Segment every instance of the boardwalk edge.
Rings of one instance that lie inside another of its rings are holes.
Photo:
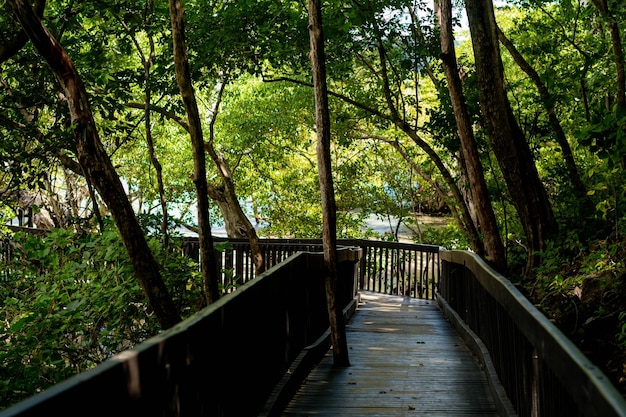
[[[517,417],[518,415],[515,409],[509,399],[499,379],[488,350],[482,341],[467,325],[440,294],[436,292],[436,300],[441,311],[454,327],[476,357],[481,365],[487,377],[488,384],[500,415],[504,417]]]
[[[304,348],[292,363],[280,382],[276,386],[258,416],[259,417],[269,417],[280,416],[282,412],[304,381],[311,371],[321,360],[328,351],[331,345],[330,336],[330,329],[327,329],[314,343]],[[343,311],[344,317],[347,322],[356,310],[359,302],[360,297],[358,293]]]

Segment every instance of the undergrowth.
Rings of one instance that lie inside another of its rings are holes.
[[[536,280],[527,281],[525,288],[530,298],[595,364],[603,370],[622,394],[626,394],[626,240],[611,238],[601,240],[581,241],[575,232],[570,232],[565,236],[549,244],[543,255],[543,265],[536,270]]]
[[[132,267],[118,233],[112,223],[101,233],[78,234],[71,230],[55,229],[42,236],[19,233],[4,241],[3,245],[10,245],[10,257],[5,246],[0,254],[0,303],[3,307],[0,311],[0,408],[19,401],[96,365],[117,353],[130,348],[159,332],[160,328],[132,271]],[[198,310],[198,305],[202,303],[202,284],[197,265],[180,254],[165,250],[157,239],[150,239],[149,244],[161,267],[161,274],[182,314],[188,316]]]

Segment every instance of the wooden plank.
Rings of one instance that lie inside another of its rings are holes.
[[[468,349],[437,307],[435,301],[413,299],[409,297],[383,295],[364,292],[359,308],[347,327],[351,367],[343,369],[335,369],[332,365],[332,352],[328,353],[322,361],[312,372],[284,411],[283,416],[434,416],[498,416],[497,410],[487,384],[486,378]]]

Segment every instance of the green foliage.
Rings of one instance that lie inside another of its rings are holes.
[[[330,90],[349,98],[349,104],[331,95],[333,161],[339,237],[369,235],[362,225],[372,215],[408,224],[421,242],[462,249],[468,248],[467,239],[454,223],[431,229],[415,216],[416,207],[440,208],[448,191],[431,160],[387,118],[391,106],[441,157],[455,179],[462,178],[455,121],[439,63],[439,39],[427,2],[374,0],[366,2],[325,1],[324,16]],[[535,155],[536,164],[562,226],[562,235],[543,252],[544,262],[529,290],[552,316],[565,318],[580,314],[581,305],[575,290],[583,287],[583,294],[619,293],[615,278],[624,267],[622,246],[626,232],[626,113],[614,103],[614,65],[609,33],[591,2],[517,2],[505,4],[497,14],[498,23],[544,82],[585,180],[593,208],[579,206],[537,89],[503,49],[508,94],[515,114]],[[218,79],[228,82],[215,129],[215,149],[228,160],[240,200],[268,236],[320,237],[321,213],[316,166],[313,98],[310,88],[291,83],[262,81],[283,76],[310,83],[306,6],[302,2],[267,0],[190,0],[185,2],[190,59],[203,115],[214,101],[213,87]],[[160,219],[154,170],[146,151],[142,103],[148,87],[161,113],[153,112],[151,129],[164,176],[166,197],[171,212],[193,224],[193,170],[187,133],[170,119],[184,116],[172,68],[167,2],[83,0],[78,8],[55,0],[46,2],[45,22],[69,53],[84,79],[104,143],[134,202],[174,298],[186,316],[202,303],[200,279],[195,265],[162,249],[158,243]],[[42,237],[17,235],[16,257],[0,276],[1,321],[0,378],[7,401],[73,374],[158,331],[115,232],[109,227],[100,235],[79,235],[59,230]],[[91,201],[76,190],[86,185],[55,163],[58,152],[73,156],[72,133],[65,99],[53,74],[28,44],[0,67],[0,187],[3,203],[13,206],[19,195],[47,195],[41,208],[57,206],[77,217],[79,205],[90,216]],[[526,241],[482,128],[470,40],[458,32],[458,53],[469,110],[512,272],[525,264]],[[9,40],[19,29],[8,11],[0,15],[0,33]],[[585,304],[590,320],[605,316],[608,303]],[[384,46],[389,91],[385,91],[378,46]],[[615,19],[624,28],[623,5],[612,3]],[[398,142],[409,156],[405,161],[388,144]],[[147,78],[144,65],[153,44],[155,55]],[[624,312],[616,338],[624,346]],[[444,198],[434,191],[433,182],[443,187]],[[141,108],[126,107],[133,101]]]
[[[626,150],[626,110],[615,106],[612,112],[606,113],[603,118],[596,123],[590,125],[579,133],[581,143],[587,146],[597,162],[588,168],[587,175],[590,183],[588,194],[593,197],[596,204],[596,210],[603,220],[607,220],[613,224],[613,229],[617,236],[624,227],[626,219],[626,185],[626,175],[624,170]]]
[[[626,110],[616,105],[611,112],[606,112],[598,121],[583,128],[580,133],[580,140],[583,145],[587,146],[592,153],[596,154],[599,158],[608,162],[610,167],[619,166],[626,151]]]
[[[622,348],[626,350],[626,311],[622,311],[619,315],[619,318],[620,330],[616,337],[618,343]]]
[[[584,237],[579,237],[580,231],[570,230],[559,239],[550,243],[542,255],[544,260],[542,266],[535,271],[537,279],[525,282],[525,287],[530,297],[548,317],[554,320],[559,328],[584,350],[589,357],[609,375],[615,384],[619,386],[626,375],[626,369],[622,369],[626,347],[626,327],[623,307],[626,303],[626,242],[612,239],[589,241]]]
[[[454,222],[449,222],[442,226],[429,227],[427,226],[422,226],[421,238],[420,238],[418,243],[431,244],[441,246],[449,250],[467,250],[469,247],[469,243],[465,235]]]
[[[8,405],[89,368],[159,332],[160,328],[132,272],[132,268],[118,234],[110,224],[102,234],[77,234],[70,230],[56,229],[42,236],[18,233],[12,239],[13,256],[7,260],[1,277],[0,296],[3,306],[0,319],[0,403]],[[152,240],[149,245],[162,265],[162,273],[175,300],[185,316],[197,311],[202,299],[202,284],[195,265],[186,258],[162,250],[157,240]]]

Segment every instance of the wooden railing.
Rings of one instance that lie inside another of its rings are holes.
[[[53,416],[252,416],[273,408],[271,402],[288,396],[285,380],[297,375],[306,376],[308,370],[328,349],[328,317],[325,296],[322,254],[300,253],[264,273],[178,325],[95,367],[1,412],[0,417]],[[356,253],[343,251],[340,255],[339,279],[342,284],[338,298],[341,305],[354,308]],[[274,390],[279,385],[283,391]]]
[[[15,210],[16,217],[10,221],[9,226],[17,227],[22,228],[34,228],[34,215],[32,206],[25,208],[19,208]]]
[[[243,415],[272,415],[273,403],[290,396],[285,379],[306,375],[306,368],[315,361],[310,357],[324,353],[328,346],[328,323],[323,284],[323,264],[319,240],[261,240],[261,247],[268,270],[256,278],[247,241],[231,240],[228,249],[221,251],[222,283],[226,292],[238,285],[237,290],[177,326],[94,368],[0,413],[0,417],[47,415],[198,415],[236,416]],[[361,240],[340,240],[340,297],[342,305],[349,305],[357,289],[431,299],[436,295],[441,307],[483,363],[502,414],[526,417],[557,416],[626,416],[626,403],[605,375],[594,365],[504,277],[493,271],[476,255],[462,251],[441,251],[435,246]],[[190,239],[183,244],[183,252],[197,258],[197,240]]]
[[[344,248],[359,248],[363,253],[358,267],[358,288],[365,290],[394,295],[406,295],[417,298],[434,299],[436,294],[439,276],[439,246],[356,239],[339,239],[338,246]],[[228,242],[228,249],[223,250],[218,256],[221,266],[221,283],[225,293],[235,286],[252,280],[255,275],[254,266],[252,261],[249,242],[244,239],[236,239],[214,238],[217,246]],[[268,268],[276,265],[298,251],[322,252],[322,241],[318,239],[260,239],[260,245],[265,264]],[[183,242],[182,249],[184,254],[198,261],[199,244],[197,239],[188,239]]]
[[[491,269],[477,256],[468,252],[454,251],[441,251],[442,269],[439,300],[442,307],[481,358],[489,375],[493,373],[494,391],[496,395],[504,392],[509,399],[501,404],[503,415],[510,414],[510,407],[520,417],[589,416],[605,417],[614,416],[626,416],[626,403],[607,377],[582,354],[579,349],[521,294],[511,282]]]

